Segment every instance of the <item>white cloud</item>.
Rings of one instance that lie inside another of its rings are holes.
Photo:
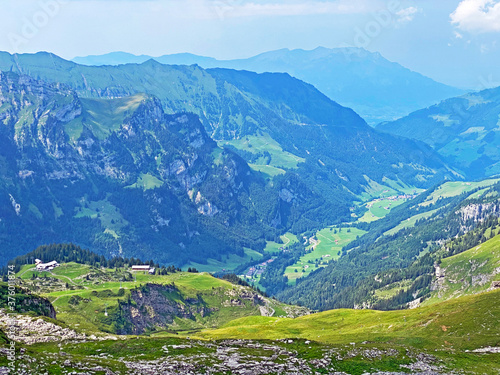
[[[483,33],[500,31],[500,1],[496,0],[462,0],[455,11],[450,15],[451,23],[460,29],[466,31]]]
[[[401,10],[396,13],[397,17],[398,17],[397,22],[401,24],[409,23],[409,22],[413,21],[413,20],[417,13],[421,12],[418,8],[414,7],[410,7]]]

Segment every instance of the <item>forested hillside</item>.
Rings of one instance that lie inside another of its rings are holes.
[[[278,293],[279,298],[292,303],[301,304],[317,309],[325,310],[335,308],[371,307],[382,309],[392,309],[407,308],[409,302],[417,300],[417,304],[430,296],[431,286],[435,272],[435,265],[440,263],[442,258],[462,252],[482,243],[496,233],[500,214],[500,184],[491,187],[435,200],[433,195],[440,187],[429,191],[415,199],[395,208],[386,218],[367,225],[360,224],[369,230],[367,234],[352,242],[342,250],[344,254],[337,262],[330,263],[326,268],[315,271],[307,278],[298,280],[297,284]],[[415,216],[420,218],[413,225],[405,226]]]
[[[88,246],[104,255],[119,255],[155,259],[164,264],[182,264],[189,260],[221,259],[231,253],[245,259],[244,247],[262,248],[266,236],[274,236],[270,221],[276,216],[278,192],[267,185],[265,179],[250,169],[242,159],[229,150],[222,150],[208,137],[197,117],[191,114],[165,115],[157,99],[143,95],[113,100],[82,100],[74,92],[12,73],[2,73],[0,77],[2,100],[1,158],[3,177],[0,183],[2,204],[1,209],[2,250],[4,257],[20,254],[39,245],[54,242],[73,242]],[[251,204],[251,196],[258,204]]]

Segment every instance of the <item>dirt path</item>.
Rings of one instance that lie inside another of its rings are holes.
[[[287,242],[283,244],[283,246],[287,246],[290,242],[291,241],[286,235],[285,233],[283,236],[287,241]]]
[[[57,275],[49,271],[49,273],[53,276],[57,278],[58,277],[64,278],[70,281],[73,285],[78,286],[82,286],[86,289],[88,289],[88,287],[86,287],[86,286],[75,283],[72,279],[66,276],[62,275]]]
[[[18,277],[21,278],[22,278],[22,277],[26,272],[35,270],[37,268],[35,267],[31,268],[30,268],[22,272]]]
[[[51,302],[52,306],[58,299],[62,297],[62,295],[57,297]],[[55,306],[54,307],[55,309]]]
[[[312,245],[313,251],[315,250],[318,245],[319,245],[321,241],[319,240],[315,240],[312,236],[309,240],[309,241]]]
[[[325,239],[332,243],[334,243],[334,241],[329,238],[325,236],[320,233],[318,233],[318,236],[320,236]]]

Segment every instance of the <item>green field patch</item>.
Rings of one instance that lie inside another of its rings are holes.
[[[147,190],[154,189],[160,187],[165,183],[156,177],[150,174],[141,174],[135,183],[125,187],[128,188],[134,188],[138,189]]]
[[[414,227],[417,221],[423,219],[429,218],[430,217],[440,209],[435,209],[424,213],[415,215],[407,219],[402,221],[402,222],[393,228],[385,232],[384,231],[384,235],[388,236],[396,234],[398,232],[403,229],[410,228]]]
[[[267,133],[260,136],[249,135],[237,140],[224,141],[218,142],[221,147],[228,145],[235,147],[236,149],[251,153],[260,157],[253,164],[253,168],[267,174],[272,175],[281,174],[283,169],[294,169],[298,168],[298,164],[306,161],[304,159],[283,150],[279,143],[274,140]],[[272,170],[269,166],[274,167]],[[263,167],[268,165],[268,168]]]
[[[375,296],[380,299],[389,299],[397,295],[402,290],[411,286],[413,281],[411,280],[403,280],[405,281],[398,282],[384,286],[383,288],[377,289],[373,292],[375,292]]]
[[[84,196],[80,201],[80,207],[75,208],[75,218],[87,217],[100,220],[102,226],[105,230],[105,232],[116,238],[120,235],[122,228],[128,225],[128,221],[125,220],[121,214],[118,208],[111,204],[107,199],[99,201],[88,201]]]
[[[356,228],[340,228],[328,227],[316,233],[316,240],[310,241],[311,245],[307,250],[307,254],[303,256],[294,264],[286,268],[284,275],[288,278],[290,284],[294,284],[296,279],[309,276],[309,274],[319,268],[326,267],[330,261],[338,259],[341,255],[342,248],[347,245],[358,237],[367,232]],[[313,244],[315,241],[316,245]]]
[[[243,257],[233,254],[229,254],[224,261],[220,261],[213,259],[207,259],[207,264],[203,264],[194,262],[191,262],[182,268],[186,270],[190,267],[202,272],[209,272],[211,273],[223,271],[229,271],[233,270],[239,266],[243,264],[248,263],[252,261],[256,261],[260,260],[263,256],[262,254],[254,250],[248,248],[244,248],[245,257]]]
[[[487,188],[484,188],[472,194],[467,198],[470,199],[477,199],[482,197],[491,189]]]
[[[143,94],[138,94],[130,97],[111,99],[100,99],[80,98],[82,105],[82,115],[65,125],[65,130],[72,140],[76,140],[80,137],[85,126],[91,130],[96,137],[101,140],[105,139],[114,131],[118,131],[121,127],[125,118],[136,110],[143,101],[147,99],[147,96]]]
[[[367,183],[364,188],[364,192],[358,196],[363,202],[371,201],[378,198],[386,198],[403,194],[408,194],[413,195],[418,194],[424,191],[423,189],[419,189],[408,185],[400,181],[401,180],[396,181],[389,179],[385,177],[382,179],[382,183],[377,182],[371,179],[365,175],[364,177]]]
[[[57,219],[62,216],[64,214],[61,208],[54,202],[52,202],[53,209],[54,211],[54,215],[56,219]]]
[[[369,210],[357,221],[364,222],[372,222],[380,219],[386,216],[390,213],[392,209],[406,202],[409,199],[403,198],[379,198],[367,203],[364,206]]]
[[[295,235],[291,233],[287,233],[285,234],[280,236],[282,243],[278,243],[273,241],[267,241],[266,248],[263,250],[267,253],[269,253],[273,254],[282,252],[285,248],[293,245],[299,241],[296,235]]]
[[[218,166],[222,164],[224,160],[223,151],[221,148],[217,147],[212,151],[211,155],[214,161],[214,164]]]
[[[275,167],[268,165],[260,165],[249,163],[249,166],[254,170],[260,172],[264,174],[269,178],[272,178],[278,175],[286,174],[286,171],[280,168]]]
[[[42,275],[46,274],[64,281],[72,280],[76,282],[78,278],[80,278],[85,275],[90,271],[91,267],[87,265],[78,264],[78,263],[71,262],[69,263],[65,263],[59,266],[49,272],[47,271],[37,271],[35,265],[31,264],[22,266],[20,271],[17,273],[17,277],[19,277],[24,280],[32,278],[33,274],[38,275]]]
[[[70,263],[65,263],[51,271],[52,274],[58,276],[64,276],[71,279],[75,281],[76,279],[81,278],[89,272],[91,268],[91,266],[81,264],[72,262]]]
[[[429,196],[424,202],[419,205],[424,207],[431,205],[437,202],[437,200],[441,198],[445,198],[454,197],[459,195],[479,188],[483,188],[491,186],[500,181],[500,179],[490,179],[486,180],[477,182],[447,182],[440,186],[432,193]]]
[[[43,215],[37,207],[32,203],[29,204],[29,209],[31,213],[33,213],[37,219],[41,220],[43,219]]]

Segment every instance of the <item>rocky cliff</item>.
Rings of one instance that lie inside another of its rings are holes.
[[[272,316],[275,312],[271,301],[249,288],[236,285],[232,288],[215,288],[190,296],[185,294],[174,285],[162,285],[149,283],[131,291],[131,297],[128,301],[120,303],[119,307],[110,318],[118,322],[116,331],[120,334],[138,334],[158,330],[179,330],[183,328],[197,329],[214,326],[219,326],[237,316],[245,316],[249,314]],[[285,315],[293,317],[304,315],[310,312],[306,309],[288,306],[288,309],[280,304],[280,308],[286,309]],[[192,322],[186,325],[186,319]]]
[[[273,231],[270,221],[278,207],[278,194],[235,153],[219,148],[207,134],[197,116],[187,113],[166,115],[158,99],[143,94],[112,100],[79,98],[74,92],[58,84],[50,84],[12,73],[0,73],[0,169],[2,173],[0,184],[0,247],[13,249],[9,257],[40,244],[67,241],[79,242],[103,254],[156,258],[159,262],[182,264],[188,261],[206,262],[207,258],[219,259],[228,254],[243,255],[243,246],[263,249],[265,233]],[[15,238],[7,233],[20,233]]]

